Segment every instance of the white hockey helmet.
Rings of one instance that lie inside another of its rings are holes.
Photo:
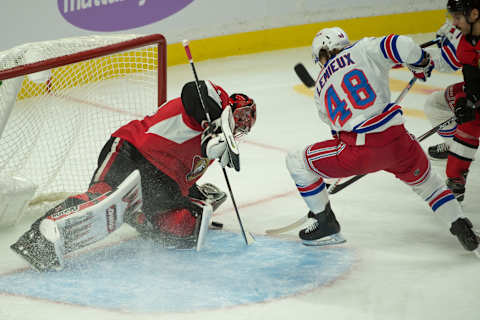
[[[338,49],[342,49],[349,45],[350,43],[348,36],[345,31],[338,27],[334,27],[332,28],[324,28],[318,32],[313,40],[312,45],[312,58],[315,64],[319,62],[319,53],[321,49],[325,50],[329,52]]]

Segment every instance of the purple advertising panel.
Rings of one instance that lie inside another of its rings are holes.
[[[57,0],[60,14],[70,23],[75,26],[85,30],[109,32],[125,30],[144,26],[161,20],[174,14],[193,2],[193,0]]]

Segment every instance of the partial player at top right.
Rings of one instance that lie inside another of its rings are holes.
[[[443,91],[435,92],[428,97],[425,106],[425,113],[433,125],[437,125],[455,115],[456,121],[442,128],[438,132],[445,140],[445,142],[428,148],[428,155],[435,160],[442,160],[447,159],[446,173],[447,179],[447,185],[452,191],[459,202],[464,200],[466,180],[469,168],[479,145],[480,129],[480,43],[480,0],[448,0],[447,9],[452,18],[452,22],[445,23],[436,34],[442,39],[439,44],[440,50],[434,48],[426,49],[431,55],[436,64],[436,68],[445,71],[455,71],[461,68],[463,75],[464,81],[450,85]]]

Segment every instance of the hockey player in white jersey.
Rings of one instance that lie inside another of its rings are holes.
[[[478,106],[478,73],[478,57],[479,47],[478,43],[480,22],[479,18],[480,0],[448,0],[446,7],[452,18],[452,23],[446,23],[437,33],[443,37],[441,49],[443,59],[450,66],[442,71],[455,71],[461,68],[464,77],[464,81],[450,85],[443,91],[433,93],[427,100],[425,106],[425,111],[432,124],[437,124],[451,118],[455,115],[457,121],[437,132],[445,139],[445,142],[429,148],[428,152],[432,159],[447,160],[445,172],[447,177],[447,185],[455,195],[458,201],[464,200],[468,172],[478,150],[480,138],[480,114]]]
[[[324,180],[374,172],[383,170],[391,173],[408,185],[429,204],[432,210],[444,221],[466,250],[472,251],[478,249],[479,239],[472,229],[472,224],[464,215],[458,203],[443,181],[431,170],[429,160],[419,144],[405,129],[401,106],[391,103],[388,74],[390,69],[396,64],[406,64],[415,76],[424,81],[429,77],[434,66],[429,54],[423,50],[408,36],[390,35],[379,38],[365,38],[355,43],[351,44],[346,33],[341,28],[328,28],[320,31],[313,40],[313,58],[322,68],[316,82],[315,93],[315,101],[320,118],[332,129],[333,139],[314,143],[298,151],[289,153],[286,158],[286,165],[295,183],[309,210],[308,217],[314,221],[310,226],[300,231],[299,236],[306,245],[320,245],[343,242],[340,232],[340,226],[331,207]]]
[[[436,32],[437,36],[441,39],[437,48],[434,47],[425,49],[431,56],[435,63],[435,69],[444,72],[454,72],[460,69],[462,65],[459,61],[456,53],[461,37],[461,31],[454,27],[449,20]],[[463,82],[453,84],[441,91],[437,91],[431,94],[427,99],[424,106],[425,113],[431,124],[435,126],[445,121],[454,115],[453,108],[454,110],[455,95],[462,90]],[[456,132],[457,126],[457,122],[453,122],[441,128],[437,132],[444,140],[444,142],[428,147],[428,153],[431,159],[436,160],[443,160],[447,159],[450,145]]]

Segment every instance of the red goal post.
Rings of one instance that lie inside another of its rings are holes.
[[[96,166],[98,154],[112,132],[122,125],[134,119],[140,119],[153,112],[166,101],[166,40],[160,33],[144,36],[132,35],[90,36],[24,44],[0,53],[0,226],[16,224],[26,212],[37,214],[69,195],[85,191]]]

